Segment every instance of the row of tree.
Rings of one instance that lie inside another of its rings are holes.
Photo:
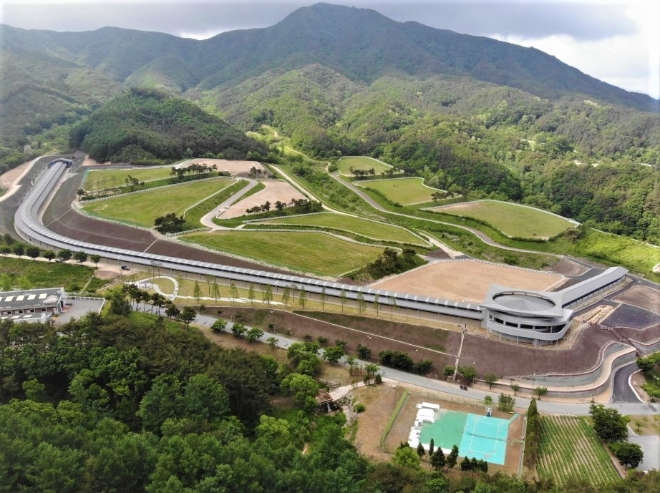
[[[35,259],[42,257],[49,261],[56,260],[63,262],[73,259],[81,264],[89,260],[96,264],[101,261],[101,256],[95,254],[89,255],[83,251],[72,252],[71,250],[65,249],[55,252],[51,250],[40,250],[38,247],[31,245],[26,246],[20,243],[15,243],[11,246],[5,245],[0,246],[0,254],[6,255],[13,254],[21,257],[25,255],[30,258]]]

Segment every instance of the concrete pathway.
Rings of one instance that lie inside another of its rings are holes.
[[[251,190],[258,185],[259,182],[253,179],[245,178],[241,179],[247,180],[249,184],[230,197],[211,211],[202,217],[200,221],[204,226],[214,230],[223,230],[230,229],[218,225],[213,222],[213,218],[217,217],[219,213],[238,201]]]

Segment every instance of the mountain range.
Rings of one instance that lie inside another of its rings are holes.
[[[413,22],[396,22],[372,10],[318,4],[298,9],[273,27],[226,32],[206,40],[184,39],[165,34],[106,27],[92,32],[31,31],[0,25],[0,172],[25,161],[27,156],[78,147],[107,159],[137,158],[152,162],[171,161],[187,148],[182,142],[169,146],[184,124],[189,125],[184,135],[205,134],[190,151],[235,156],[264,155],[265,149],[252,140],[238,138],[239,132],[273,126],[301,151],[327,160],[343,155],[371,154],[427,180],[430,186],[467,188],[474,194],[523,201],[583,221],[593,221],[598,228],[660,243],[660,128],[659,101],[643,94],[629,92],[600,81],[540,51],[490,39],[435,29]],[[210,124],[220,126],[222,133],[209,134]],[[166,98],[187,99],[187,104],[168,102]],[[211,120],[192,106],[214,115]]]
[[[658,101],[644,94],[632,93],[595,79],[534,48],[527,48],[491,39],[431,28],[415,22],[396,22],[372,10],[322,4],[300,8],[273,27],[226,32],[206,40],[184,39],[165,34],[106,27],[92,32],[27,31],[3,25],[0,31],[5,72],[14,68],[18,58],[46,67],[54,64],[67,72],[88,68],[116,83],[139,84],[143,80],[159,79],[173,90],[183,92],[192,88],[206,90],[234,84],[269,71],[285,72],[312,64],[321,64],[354,81],[370,83],[386,74],[395,73],[421,77],[437,74],[471,77],[478,80],[517,88],[544,98],[554,99],[571,93],[647,111],[658,111]],[[41,82],[48,83],[50,78],[44,73]],[[9,83],[17,78],[9,76]]]

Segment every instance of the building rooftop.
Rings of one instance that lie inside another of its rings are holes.
[[[57,304],[64,294],[64,290],[61,286],[57,288],[36,289],[2,292],[0,292],[0,310],[7,309],[15,309],[53,306]]]

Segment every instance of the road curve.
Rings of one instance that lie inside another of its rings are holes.
[[[637,372],[639,367],[634,363],[630,363],[630,364],[618,369],[613,376],[613,383],[612,402],[638,403],[642,402],[630,385],[630,379],[633,373]]]

